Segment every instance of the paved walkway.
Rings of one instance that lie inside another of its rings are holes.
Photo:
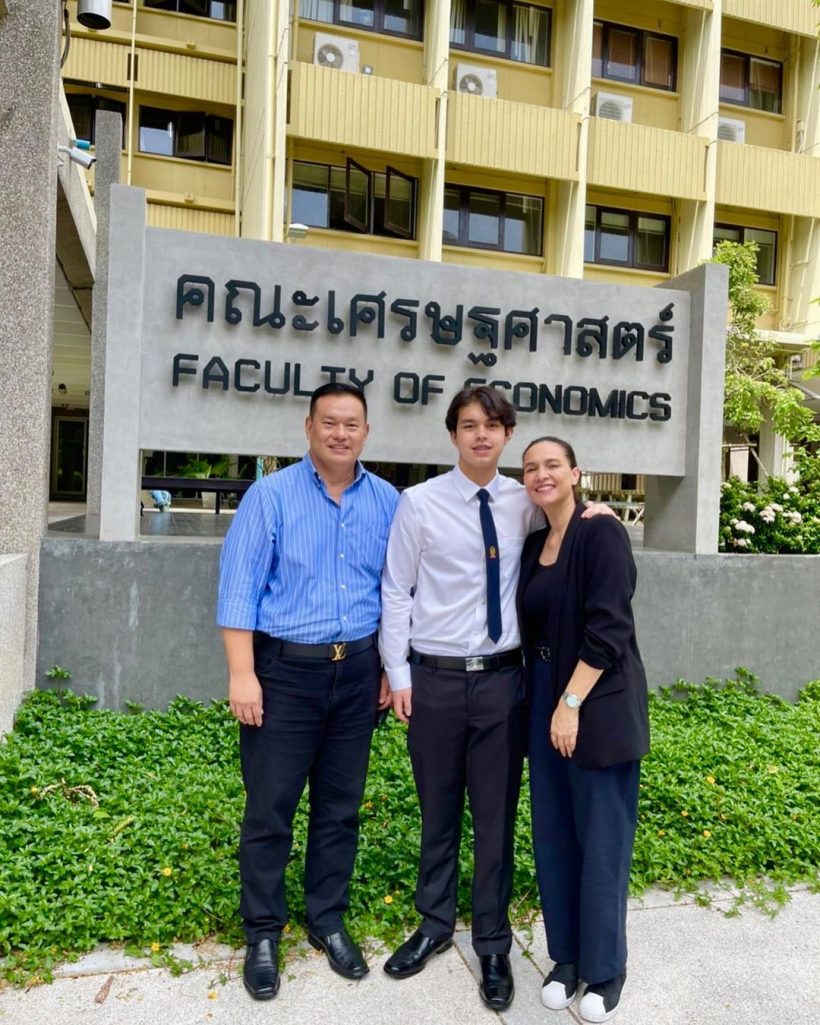
[[[518,933],[513,952],[517,994],[511,1009],[498,1015],[482,1007],[476,985],[477,964],[466,932],[459,932],[454,947],[433,959],[419,976],[398,983],[380,971],[388,952],[370,953],[371,974],[359,983],[347,982],[329,971],[323,955],[293,953],[285,966],[281,991],[273,1002],[255,1003],[245,994],[241,980],[241,954],[207,946],[179,953],[202,964],[180,978],[125,957],[118,952],[102,950],[63,970],[55,983],[25,991],[7,989],[0,993],[0,1025],[208,1025],[253,1025],[281,1022],[297,1025],[490,1025],[498,1019],[507,1025],[579,1025],[573,1009],[552,1013],[540,1005],[540,983],[549,963],[539,922],[531,938]],[[652,890],[641,903],[633,900],[629,918],[630,972],[617,1019],[619,1025],[816,1025],[820,1014],[820,896],[798,888],[789,903],[773,920],[750,908],[730,919],[723,914],[732,901],[721,898],[705,909],[690,900],[674,901],[669,894]]]

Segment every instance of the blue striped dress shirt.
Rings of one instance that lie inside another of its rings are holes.
[[[380,617],[380,584],[389,530],[399,497],[394,487],[357,465],[355,481],[344,491],[338,504],[330,497],[308,454],[300,462],[276,472],[253,484],[240,503],[222,548],[217,614],[218,626],[257,631],[297,643],[326,643],[356,640],[376,632]]]

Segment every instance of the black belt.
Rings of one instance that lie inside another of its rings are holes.
[[[377,638],[377,632],[366,637],[347,642],[334,642],[326,644],[306,644],[288,641],[262,634],[261,644],[270,649],[274,657],[284,656],[289,657],[326,660],[337,662],[375,646]]]
[[[484,672],[496,670],[510,666],[522,664],[522,655],[520,647],[497,654],[467,657],[443,656],[434,656],[410,650],[409,663],[436,669],[450,670],[464,672]]]

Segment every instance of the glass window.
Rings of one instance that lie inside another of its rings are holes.
[[[141,106],[139,116],[139,148],[141,152],[221,164],[230,166],[232,159],[233,123],[231,119],[198,112],[173,111]]]
[[[520,62],[549,67],[551,12],[549,8],[503,0],[452,0],[450,11],[450,47],[478,53],[487,53]]]
[[[720,81],[720,101],[779,114],[782,110],[782,64],[777,62],[744,54],[723,50],[721,54]]]
[[[416,179],[389,167],[386,172],[373,172],[349,158],[345,167],[332,166],[294,161],[292,175],[291,218],[294,223],[343,231],[358,231],[380,235],[413,238],[415,234],[415,213]]]
[[[728,241],[736,243],[751,242],[757,244],[756,263],[756,270],[759,284],[775,285],[776,279],[776,262],[777,232],[769,230],[727,225],[714,225],[713,239],[715,244],[721,241]]]
[[[643,85],[648,87],[673,91],[676,87],[677,41],[674,37],[662,35],[607,22],[595,21],[593,25],[592,76]]]
[[[143,0],[145,7],[226,21],[235,21],[236,15],[236,9],[235,0]]]
[[[541,255],[543,230],[543,198],[456,186],[447,186],[444,197],[443,240],[445,244],[479,248],[488,248],[529,255]]]
[[[421,38],[423,0],[299,0],[299,18],[331,24],[352,25],[360,29],[379,33]]]
[[[584,260],[589,263],[611,264],[646,269],[666,271],[668,267],[670,221],[668,217],[645,214],[635,211],[619,210],[588,205],[585,213]]]

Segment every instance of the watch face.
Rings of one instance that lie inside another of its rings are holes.
[[[581,703],[581,699],[576,695],[571,693],[564,693],[563,698],[568,707],[572,708],[576,708],[580,707]]]

